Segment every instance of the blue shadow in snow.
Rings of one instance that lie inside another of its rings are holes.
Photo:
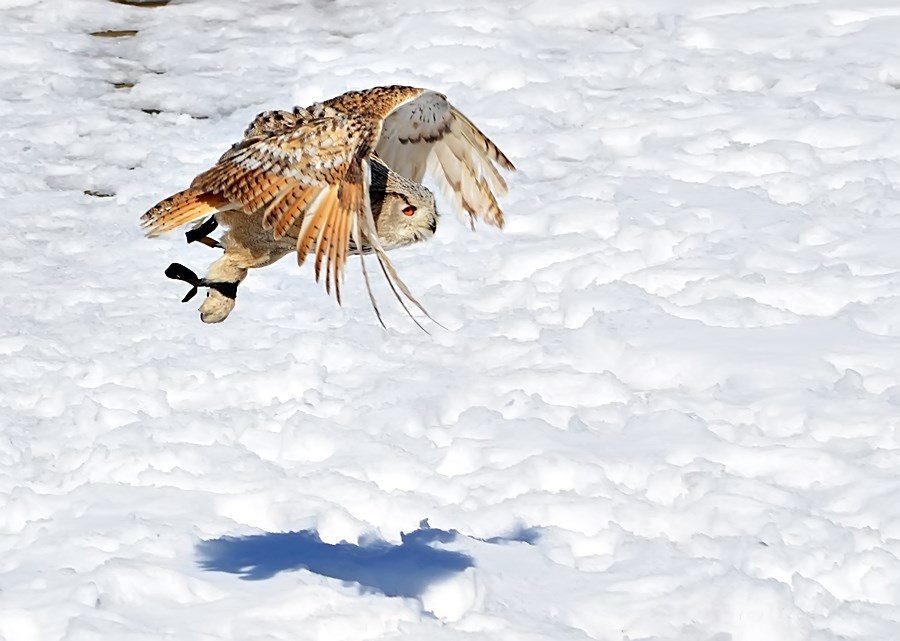
[[[423,521],[422,528],[408,534],[402,534],[401,544],[396,545],[381,541],[360,545],[348,543],[329,544],[322,541],[314,530],[220,538],[201,542],[197,549],[202,569],[238,574],[245,580],[267,579],[282,571],[305,569],[317,574],[355,583],[388,596],[419,597],[432,582],[474,566],[473,558],[460,552],[430,547],[433,542],[447,543],[455,540],[457,533],[430,528]]]
[[[541,536],[539,528],[522,526],[511,533],[507,535],[493,537],[485,539],[476,539],[486,543],[491,544],[524,543],[531,545],[535,545]]]

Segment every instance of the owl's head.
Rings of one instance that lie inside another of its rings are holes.
[[[389,169],[375,160],[372,164],[372,182],[370,192],[372,209],[380,242],[386,250],[427,240],[433,236],[436,230],[439,216],[433,193],[420,184],[409,180]]]

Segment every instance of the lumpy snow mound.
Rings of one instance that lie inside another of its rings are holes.
[[[3,641],[422,640],[782,641],[897,640],[900,632],[900,8],[896,0],[387,0],[176,0],[145,3],[101,0],[0,0],[0,637]],[[390,329],[377,326],[355,261],[349,263],[343,308],[290,259],[249,276],[233,315],[221,326],[205,326],[162,271],[173,260],[201,270],[216,254],[175,234],[149,242],[137,227],[139,214],[214,162],[259,110],[303,105],[353,89],[396,82],[442,90],[514,160],[505,231],[471,231],[447,214],[433,241],[393,253],[396,268],[444,328],[425,335],[406,319],[382,282],[375,286]]]

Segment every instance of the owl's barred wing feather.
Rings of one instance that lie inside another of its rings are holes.
[[[425,90],[416,98],[401,105],[385,118],[381,135],[375,151],[391,169],[411,180],[421,182],[428,174],[471,220],[480,219],[502,229],[504,218],[496,197],[507,193],[508,185],[497,169],[515,170],[512,162],[469,119],[450,104],[442,94]]]
[[[338,112],[345,114],[353,114],[364,115],[371,119],[382,120],[404,104],[417,99],[424,94],[432,93],[425,89],[405,86],[392,85],[394,86],[377,87],[360,91],[349,91],[334,98],[300,111],[312,114]]]
[[[200,189],[196,189],[192,187],[165,199],[143,214],[140,220],[141,227],[145,229],[148,237],[155,237],[189,223],[209,216],[218,212],[233,208],[228,199],[220,195],[207,193]]]

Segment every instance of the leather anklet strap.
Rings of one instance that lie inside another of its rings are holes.
[[[193,286],[181,301],[186,303],[193,298],[197,293],[199,287],[207,287],[216,290],[224,296],[233,300],[236,299],[236,295],[239,282],[211,281],[199,278],[193,271],[181,264],[177,263],[172,263],[165,271],[165,275],[171,279],[183,281]]]

